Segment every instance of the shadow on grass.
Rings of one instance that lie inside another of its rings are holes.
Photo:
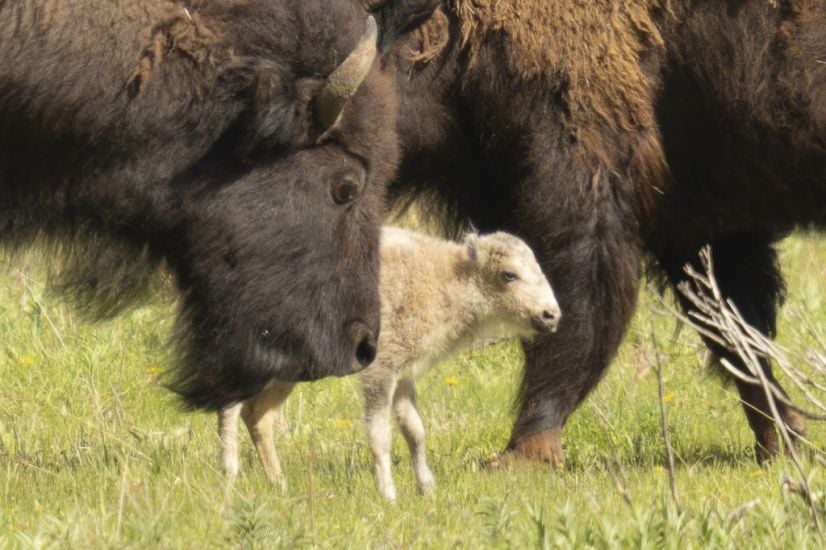
[[[680,471],[697,467],[718,467],[736,469],[758,467],[752,448],[747,447],[737,448],[714,444],[706,444],[693,447],[675,449],[675,468]],[[638,473],[665,466],[665,451],[651,453],[649,449],[619,453],[619,456],[613,456],[609,453],[595,454],[591,452],[581,456],[572,448],[562,472],[573,474],[586,474],[596,471],[606,471],[605,459],[609,458],[613,467],[618,463],[628,471],[634,471]],[[531,468],[536,467],[552,468],[551,464],[539,463],[530,464],[524,461],[519,467]]]

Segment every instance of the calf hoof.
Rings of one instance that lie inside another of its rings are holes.
[[[233,481],[238,476],[240,469],[237,459],[225,459],[222,463],[222,471],[224,475],[229,481]]]
[[[435,480],[432,473],[428,472],[427,474],[422,476],[418,481],[418,489],[420,494],[424,496],[429,496],[433,494],[435,489]]]
[[[288,489],[288,485],[286,477],[281,473],[274,474],[269,471],[265,472],[269,482],[277,489],[282,496],[287,494]]]
[[[485,465],[487,470],[493,470],[510,467],[511,464],[520,462],[525,463],[541,463],[550,464],[556,471],[564,468],[566,456],[561,444],[561,428],[552,428],[521,437],[513,439],[506,450],[498,454]]]
[[[379,492],[382,497],[387,501],[394,504],[397,500],[397,492],[394,486],[379,488]]]
[[[270,482],[278,489],[279,493],[283,496],[287,494],[288,490],[288,485],[286,477],[282,474],[270,479]]]

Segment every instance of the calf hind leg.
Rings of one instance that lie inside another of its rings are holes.
[[[409,378],[401,378],[395,392],[393,403],[399,425],[407,443],[411,455],[411,459],[420,493],[427,495],[431,494],[435,487],[435,479],[427,463],[425,444],[425,431],[422,419],[417,408],[415,388],[413,380]]]
[[[247,427],[267,477],[271,482],[277,485],[282,492],[287,492],[287,483],[277,455],[274,440],[273,426],[278,407],[284,402],[294,388],[294,384],[290,383],[273,382],[267,386],[256,396],[244,402],[240,413]]]
[[[746,322],[768,337],[775,336],[777,310],[782,301],[784,288],[776,253],[769,239],[751,236],[743,236],[716,241],[712,245],[714,275],[723,296],[733,301]],[[756,437],[755,454],[760,463],[780,453],[781,445],[768,401],[762,387],[734,379],[748,422]],[[801,435],[805,432],[802,418],[783,404],[775,401],[781,418],[794,435]],[[746,371],[746,367],[735,353],[708,339],[704,339],[707,346],[719,358],[723,358],[737,368]],[[685,279],[681,263],[672,262],[665,268],[673,284]],[[769,361],[761,358],[760,365],[768,380],[780,388],[772,373]],[[691,305],[680,295],[683,308],[690,311]],[[696,260],[691,260],[697,269]],[[726,372],[727,377],[734,378]]]

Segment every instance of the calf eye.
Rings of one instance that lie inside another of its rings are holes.
[[[332,182],[330,192],[335,203],[341,205],[347,204],[353,201],[359,196],[361,189],[361,184],[359,179],[353,174],[347,174],[336,177]]]
[[[502,277],[505,282],[508,283],[515,281],[519,278],[518,277],[516,273],[509,271],[503,271],[502,273]]]

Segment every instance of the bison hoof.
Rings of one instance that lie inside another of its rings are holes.
[[[761,431],[757,434],[755,448],[755,456],[758,463],[763,464],[775,458],[780,455],[785,446],[781,436],[773,423],[767,423],[768,425]],[[805,436],[805,424],[801,416],[792,411],[788,411],[785,418],[791,440],[796,450],[800,448],[799,442],[801,437]]]
[[[545,464],[549,465],[556,471],[563,471],[565,463],[565,456],[563,452],[561,456],[553,457],[549,457],[526,454],[514,449],[509,449],[496,454],[482,464],[482,470],[492,472],[499,470],[507,470],[517,464]]]
[[[561,429],[556,428],[534,433],[517,439],[511,442],[506,450],[496,455],[485,464],[485,469],[490,471],[508,467],[515,462],[529,463],[541,463],[550,464],[556,471],[564,468],[566,456],[561,444]]]
[[[558,470],[563,469],[566,459],[566,455],[562,447],[561,438],[561,428],[553,428],[534,433],[520,438],[514,438],[509,446],[508,450],[514,457],[525,460],[548,463]]]

